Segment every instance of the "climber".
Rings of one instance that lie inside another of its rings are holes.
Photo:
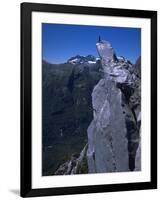
[[[101,40],[101,36],[99,34],[99,39],[98,41],[100,44]]]

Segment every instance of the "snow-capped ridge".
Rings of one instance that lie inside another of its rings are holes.
[[[95,57],[96,56],[90,55],[85,56],[77,55],[73,57],[72,57],[66,61],[68,62],[66,63],[77,64],[85,64],[83,63],[90,64],[96,64],[96,62],[100,59]]]

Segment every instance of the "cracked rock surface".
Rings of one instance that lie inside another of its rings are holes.
[[[123,57],[117,57],[111,45],[108,41],[99,41],[96,45],[101,60],[103,77],[94,88],[92,94],[93,115],[93,119],[87,130],[88,134],[88,145],[87,156],[89,173],[118,172],[138,170],[141,170],[140,162],[141,158],[140,153],[141,149],[140,140],[141,111],[140,94],[140,81],[141,77],[140,72],[141,59],[139,58],[137,62],[137,66],[131,63]]]

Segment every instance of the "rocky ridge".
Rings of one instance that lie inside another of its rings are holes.
[[[87,148],[87,143],[83,149],[80,154],[73,154],[70,159],[70,160],[64,163],[59,167],[55,173],[55,175],[62,175],[79,174],[84,174],[88,173],[88,169],[86,156]]]
[[[68,62],[66,63],[77,64],[84,64],[82,63],[89,64],[93,64],[98,63],[96,62],[100,59],[95,57],[96,56],[91,55],[83,56],[77,55],[73,57],[72,57],[66,61]]]

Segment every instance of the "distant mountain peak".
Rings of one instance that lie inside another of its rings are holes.
[[[85,64],[83,63],[91,64],[95,64],[97,61],[99,59],[94,56],[89,54],[90,55],[85,56],[77,55],[73,57],[72,57],[66,61],[68,62],[66,63],[77,64]]]

